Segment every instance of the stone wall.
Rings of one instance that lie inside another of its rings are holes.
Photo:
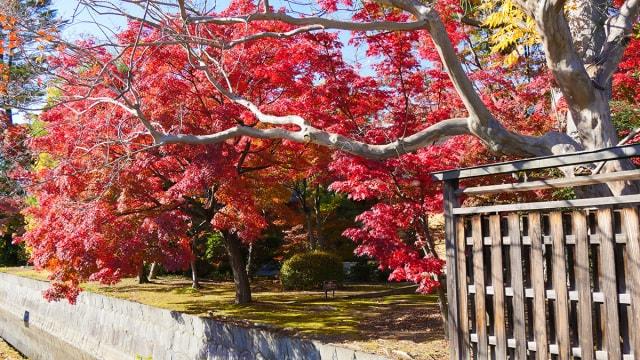
[[[0,272],[0,336],[31,359],[71,360],[76,359],[88,360],[93,359],[117,360],[141,358],[147,360],[240,359],[371,360],[384,360],[384,358],[314,341],[305,340],[279,335],[263,329],[242,327],[210,319],[193,316],[87,292],[81,294],[74,306],[64,301],[50,303],[43,299],[41,292],[47,288],[47,283]]]

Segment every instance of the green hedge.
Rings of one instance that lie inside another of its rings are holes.
[[[343,280],[344,276],[342,261],[338,256],[330,253],[319,251],[297,254],[285,261],[280,271],[280,278],[285,290],[306,290],[321,289],[324,281],[333,280],[340,284]]]

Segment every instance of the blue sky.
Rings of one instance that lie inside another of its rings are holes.
[[[77,11],[77,1],[63,0],[54,0],[53,5],[58,11],[58,15],[64,19],[68,19],[75,15],[74,23],[66,28],[63,35],[69,39],[75,39],[90,36],[95,36],[100,37],[104,36],[98,27],[94,24],[92,19],[86,10],[82,11]],[[347,60],[353,62],[364,57],[365,49],[358,49],[348,44],[348,41],[350,36],[348,32],[340,32],[340,38],[344,44],[343,53]],[[96,19],[100,23],[115,31],[122,29],[126,26],[126,22],[122,17],[112,16],[102,16]],[[216,3],[216,10],[221,10],[228,5],[229,0],[218,0]],[[271,3],[275,8],[286,6],[284,0],[272,0]],[[370,75],[372,71],[369,64],[362,64],[364,72]],[[303,11],[305,8],[298,6],[301,9],[293,8],[297,11]]]
[[[67,40],[73,40],[91,37],[104,38],[105,34],[108,36],[110,31],[117,32],[126,26],[126,22],[123,17],[91,14],[85,9],[77,8],[79,2],[71,0],[53,0],[53,6],[58,12],[59,17],[66,20],[72,20],[70,25],[65,28],[63,32],[63,37]],[[373,75],[370,60],[365,58],[365,48],[357,48],[348,44],[350,36],[348,32],[341,32],[339,36],[344,45],[343,50],[343,54],[346,60],[353,63],[357,61],[361,61],[361,65],[360,72],[364,75]],[[220,11],[229,4],[229,0],[218,0],[216,10]],[[284,0],[272,0],[271,3],[275,8],[285,6]],[[15,122],[25,122],[24,114],[18,113],[15,117]],[[109,30],[103,31],[94,23],[98,22]],[[294,10],[299,11],[306,10],[303,8]]]
[[[93,20],[90,15],[86,10],[77,9],[78,3],[77,1],[64,0],[53,0],[53,6],[58,12],[58,16],[63,19],[69,19],[75,15],[73,19],[73,23],[64,30],[64,35],[69,38],[75,38],[82,37],[86,35],[97,36],[102,35],[99,29],[93,22]],[[126,21],[123,18],[114,16],[102,16],[95,19],[99,22],[104,25],[115,31],[122,28],[126,25]]]

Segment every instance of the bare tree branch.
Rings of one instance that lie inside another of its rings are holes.
[[[281,12],[277,13],[270,12],[268,13],[255,13],[248,15],[232,17],[192,16],[188,18],[188,22],[196,24],[209,23],[221,25],[256,22],[259,21],[279,21],[287,24],[300,26],[319,25],[326,29],[330,29],[356,31],[409,31],[424,28],[425,21],[399,22],[386,21],[364,22],[356,22],[330,19],[319,17],[311,17],[299,18],[291,16]]]
[[[430,144],[442,137],[465,134],[477,135],[492,151],[520,155],[544,155],[578,149],[577,143],[564,134],[552,133],[539,137],[521,135],[507,130],[487,108],[465,71],[438,12],[433,7],[414,0],[378,0],[379,3],[397,8],[412,14],[415,20],[406,22],[379,21],[363,22],[338,20],[314,16],[306,17],[295,17],[282,12],[275,13],[268,11],[229,17],[203,15],[190,8],[181,0],[169,6],[177,10],[183,25],[177,28],[162,23],[171,16],[162,12],[163,3],[156,1],[124,1],[141,7],[144,11],[144,17],[137,17],[107,1],[85,1],[94,11],[120,15],[157,29],[161,29],[162,38],[146,43],[140,36],[142,25],[134,45],[113,44],[124,51],[130,49],[132,65],[135,50],[140,47],[168,44],[178,44],[186,50],[191,65],[205,74],[207,80],[226,98],[250,111],[259,122],[256,126],[238,126],[208,135],[174,134],[157,128],[143,113],[140,95],[129,79],[121,79],[126,86],[120,93],[121,99],[92,98],[87,94],[85,100],[108,103],[120,107],[140,120],[158,145],[173,143],[200,144],[211,144],[242,136],[272,139],[282,139],[325,146],[373,159],[382,159],[414,151]],[[309,121],[295,114],[279,116],[263,112],[257,104],[235,93],[221,62],[208,53],[207,47],[225,50],[246,42],[269,38],[286,38],[309,32],[334,29],[353,31],[404,31],[425,30],[429,32],[445,68],[468,113],[467,117],[447,120],[385,145],[372,145],[313,127]],[[553,63],[552,70],[566,91],[565,96],[574,90],[578,99],[593,93],[592,85],[584,67],[571,47],[570,34],[561,10],[561,1],[538,6],[535,10],[548,53],[548,61]],[[294,26],[293,30],[280,32],[261,32],[234,39],[220,39],[200,24],[233,25],[260,21],[275,21]],[[580,87],[575,84],[576,72],[579,78],[584,75],[586,86]],[[558,34],[544,35],[555,27],[560,27]],[[569,89],[569,81],[576,90]]]
[[[241,136],[266,139],[284,139],[301,143],[310,143],[328,147],[370,159],[381,160],[412,152],[429,145],[442,138],[451,136],[469,134],[466,118],[456,118],[442,121],[403,139],[399,139],[391,143],[382,145],[372,145],[340,135],[321,130],[308,125],[305,130],[291,131],[280,128],[261,129],[256,127],[238,126],[210,135],[169,134],[163,135],[159,138],[158,145],[178,143],[187,144],[213,144]]]

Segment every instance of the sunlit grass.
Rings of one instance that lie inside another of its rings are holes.
[[[0,338],[0,359],[3,360],[20,360],[27,359],[21,355],[21,354],[8,344],[5,342]]]

